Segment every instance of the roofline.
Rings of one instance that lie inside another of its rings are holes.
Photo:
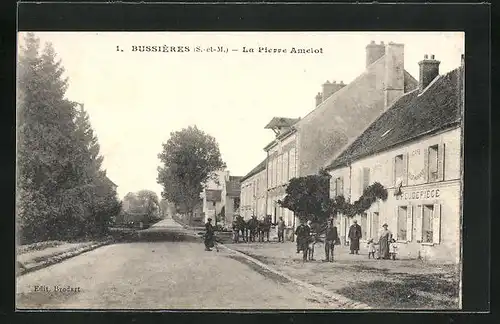
[[[357,156],[347,160],[351,162],[343,162],[333,167],[326,167],[325,170],[327,171],[331,171],[338,168],[347,166],[353,162],[359,160],[368,156],[384,152],[393,149],[398,146],[405,144],[412,141],[415,141],[425,136],[430,135],[435,135],[435,133],[440,133],[440,131],[446,131],[455,129],[461,127],[461,119],[453,122],[446,124],[441,127],[436,128],[407,139],[398,142],[391,145],[375,151]]]
[[[244,176],[239,180],[240,184],[246,180],[259,173],[265,170],[266,168],[267,156],[266,159],[262,161],[253,169],[246,175]],[[259,167],[262,163],[262,165],[259,169]]]
[[[328,170],[329,165],[333,164],[338,157],[343,153],[362,135],[374,124],[388,111],[400,100],[406,96],[416,91],[418,91],[418,88],[403,94],[403,95],[397,99],[390,107],[385,110],[381,114],[377,116],[362,130],[358,136],[352,139],[342,147],[342,148],[330,161],[325,167],[326,170]]]
[[[278,140],[283,140],[287,138],[293,134],[297,132],[297,128],[296,128],[293,126],[291,126],[289,131],[286,132],[277,136],[275,139],[264,147],[264,151],[266,151],[266,152],[272,148],[272,147],[278,143]]]
[[[360,79],[368,73],[369,68],[373,66],[377,63],[383,59],[385,60],[386,54],[385,54],[364,69],[366,70],[363,72],[350,82],[348,83],[343,87],[337,91],[333,93],[324,100],[300,120],[296,123],[297,125],[302,121],[306,119],[307,117],[320,108],[325,106],[327,101],[331,99],[332,97],[341,93],[347,88],[348,88],[354,83]]]

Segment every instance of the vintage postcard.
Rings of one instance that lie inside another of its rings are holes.
[[[465,40],[462,32],[19,32],[17,71],[17,151],[16,216],[17,232],[16,309],[41,309],[160,310],[205,309],[278,309],[461,310],[462,196]]]

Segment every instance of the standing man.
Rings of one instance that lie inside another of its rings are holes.
[[[333,262],[334,260],[334,247],[339,238],[336,226],[333,225],[333,221],[329,220],[327,224],[326,234],[325,241],[325,261],[328,262]]]
[[[205,225],[206,232],[205,233],[205,238],[204,242],[205,246],[205,251],[211,251],[211,249],[214,245],[214,241],[213,243],[214,237],[214,229],[211,223],[212,219],[208,217],[207,222]]]
[[[357,220],[353,220],[354,224],[350,227],[348,236],[350,240],[350,254],[358,254],[359,248],[359,241],[362,236],[361,229],[361,227],[357,224]]]
[[[306,225],[304,219],[303,221],[302,219],[300,224],[297,228],[295,232],[297,236],[297,244],[298,252],[303,251],[303,262],[307,261],[308,244],[310,234],[310,230],[309,226]]]
[[[277,225],[278,235],[278,242],[280,242],[284,243],[284,236],[285,222],[284,222],[282,217],[279,217],[279,220]]]

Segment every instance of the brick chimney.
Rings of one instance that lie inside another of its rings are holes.
[[[422,91],[439,75],[439,67],[440,61],[435,60],[434,55],[431,55],[429,60],[427,53],[423,60],[418,63],[420,68],[419,71],[419,90]]]
[[[366,67],[367,67],[376,61],[380,58],[385,54],[385,47],[384,42],[379,43],[381,44],[376,44],[375,41],[371,41],[371,43],[366,46]]]
[[[399,44],[391,42],[386,46],[385,53],[385,66],[384,89],[385,100],[384,101],[385,109],[389,108],[396,100],[404,94],[404,44]]]
[[[322,101],[324,101],[330,96],[345,86],[345,85],[342,80],[340,83],[335,82],[337,81],[329,82],[331,81],[327,81],[322,85],[323,89],[322,96]]]
[[[322,102],[322,96],[321,92],[317,92],[319,93],[315,96],[316,103],[316,106],[319,106]]]

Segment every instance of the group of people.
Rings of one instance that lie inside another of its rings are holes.
[[[383,228],[379,234],[378,240],[376,243],[372,238],[368,239],[367,243],[368,247],[368,258],[385,259],[391,259],[395,260],[397,252],[397,245],[395,240],[393,239],[392,234],[388,229],[388,225],[384,222]],[[350,244],[350,254],[359,254],[360,240],[362,236],[361,226],[357,224],[357,220],[354,220],[349,230],[348,236]],[[377,253],[377,256],[374,255]]]
[[[314,226],[310,220],[306,223],[303,219],[295,232],[297,239],[297,253],[303,252],[303,261],[314,260],[314,247],[316,243],[321,242],[319,235],[321,230],[316,223]],[[339,239],[337,229],[332,220],[328,220],[325,232],[324,246],[325,252],[325,262],[334,262],[334,246],[339,243]]]
[[[314,250],[315,244],[322,241],[319,237],[321,230],[318,226],[318,224],[314,224],[310,221],[301,220],[299,225],[295,231],[297,246],[297,253],[303,252],[303,261],[313,260]],[[367,241],[369,258],[386,259],[395,259],[397,247],[396,243],[392,236],[387,224],[383,224],[377,243],[371,238]],[[325,262],[334,262],[334,248],[336,244],[340,244],[337,228],[334,224],[332,219],[328,219],[324,237]],[[360,240],[362,237],[362,229],[355,219],[350,227],[348,235],[350,248],[350,254],[359,254],[360,244]],[[210,251],[214,246],[218,251],[214,228],[211,223],[212,219],[209,217],[205,227],[204,242],[206,251]],[[278,235],[278,242],[284,243],[285,222],[281,216],[276,224]]]

